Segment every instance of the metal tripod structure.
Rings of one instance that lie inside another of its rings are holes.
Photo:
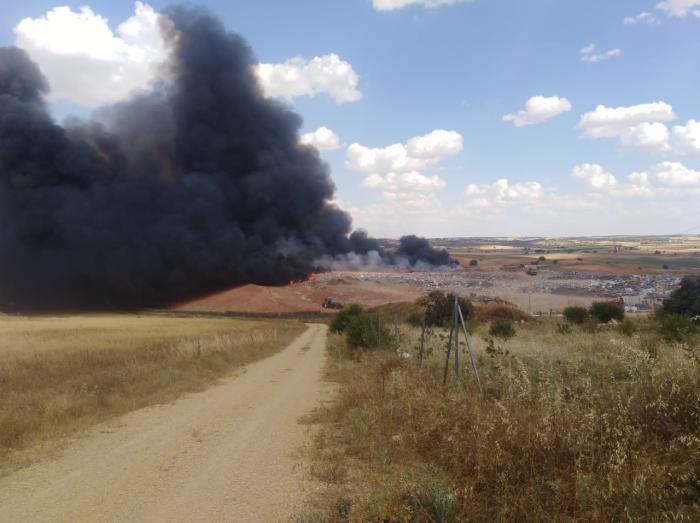
[[[471,341],[458,300],[457,296],[455,296],[452,319],[444,371],[443,384],[444,386],[447,382],[451,353],[453,349],[455,354],[454,361],[454,369],[455,375],[459,380],[459,372],[460,368],[459,361],[459,332],[461,326],[469,353],[471,363],[479,390],[482,395],[483,393],[480,377]]]

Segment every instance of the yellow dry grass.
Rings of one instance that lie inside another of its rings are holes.
[[[234,369],[280,350],[305,328],[301,322],[289,320],[248,320],[224,318],[113,314],[55,317],[0,317],[0,468],[0,472],[7,472],[32,460],[34,451],[52,447],[55,441],[93,424],[150,404],[171,401],[182,393],[200,390]]]
[[[313,501],[309,520],[336,521],[421,521],[436,522],[475,521],[697,521],[700,516],[700,364],[698,344],[666,344],[655,335],[651,322],[640,321],[637,333],[628,337],[613,327],[594,332],[558,328],[556,322],[544,321],[516,327],[519,334],[509,342],[486,343],[483,326],[476,335],[484,396],[478,394],[472,374],[466,371],[458,382],[451,373],[447,387],[442,387],[444,333],[437,333],[428,341],[432,354],[420,369],[415,361],[388,353],[348,351],[339,335],[330,340],[330,376],[341,385],[335,404],[316,413],[321,429],[311,453],[314,473],[325,485]],[[403,329],[402,349],[411,351],[416,344],[416,329]]]

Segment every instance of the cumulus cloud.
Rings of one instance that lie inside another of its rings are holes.
[[[674,126],[672,132],[673,147],[675,151],[681,154],[696,154],[700,153],[700,121],[693,120],[689,120],[685,126]]]
[[[572,106],[568,99],[555,96],[550,97],[538,96],[534,96],[527,101],[525,105],[525,109],[513,114],[508,114],[502,117],[504,121],[511,121],[517,127],[521,127],[534,124],[538,124],[565,112],[571,111]]]
[[[445,181],[437,175],[426,175],[421,170],[431,167],[448,157],[458,154],[463,150],[463,137],[455,131],[436,130],[428,134],[411,138],[404,144],[394,144],[381,148],[370,148],[355,142],[347,148],[346,167],[367,174],[361,187],[382,190],[382,201],[364,210],[376,216],[382,215],[386,219],[394,220],[401,217],[434,212],[441,207],[441,203],[435,192],[445,187]]]
[[[598,51],[595,44],[591,43],[580,50],[581,60],[582,62],[595,63],[607,60],[621,55],[622,53],[621,49],[615,48],[605,51]]]
[[[330,129],[324,126],[323,126],[312,132],[306,133],[301,135],[300,140],[301,144],[310,145],[316,148],[320,151],[334,150],[340,148],[340,141],[339,136]]]
[[[135,14],[118,26],[115,34],[109,26],[107,19],[95,13],[88,7],[83,7],[78,11],[73,11],[68,7],[56,7],[39,18],[26,18],[20,21],[14,29],[17,46],[25,50],[39,66],[51,85],[50,98],[67,100],[86,106],[93,107],[122,100],[132,92],[146,88],[158,78],[158,66],[165,58],[166,54],[159,28],[159,15],[147,4],[135,2]]]
[[[618,138],[622,146],[630,148],[639,148],[665,152],[672,151],[671,134],[665,122],[678,119],[671,106],[663,101],[626,107],[607,107],[603,105],[597,106],[595,110],[582,115],[578,124],[579,128],[583,130],[583,136],[591,139]],[[679,136],[683,134],[682,130],[678,129]]]
[[[428,177],[416,171],[412,171],[405,173],[389,173],[385,175],[375,174],[368,175],[362,183],[362,187],[373,188],[381,188],[393,192],[409,189],[417,191],[440,189],[445,186],[445,182],[437,176]]]
[[[261,63],[256,68],[256,73],[266,94],[271,97],[279,97],[290,100],[296,97],[306,96],[313,97],[319,94],[324,93],[332,97],[337,104],[356,102],[362,98],[362,93],[358,90],[359,77],[350,63],[341,59],[337,54],[332,53],[322,56],[318,56],[308,60],[302,57],[296,57],[279,64]]]
[[[468,197],[469,204],[481,207],[486,207],[516,200],[525,201],[529,201],[542,199],[544,195],[544,190],[541,183],[532,181],[528,182],[511,184],[507,179],[499,179],[491,184],[470,184],[467,188],[464,194]]]
[[[615,108],[598,105],[594,111],[583,114],[580,119],[578,127],[583,129],[585,136],[591,138],[611,138],[619,136],[633,126],[644,123],[665,122],[675,120],[677,117],[673,110],[672,106],[664,102],[658,102]]]
[[[647,12],[642,12],[634,16],[625,17],[623,21],[625,25],[634,25],[642,23],[645,23],[649,25],[658,25],[660,22],[656,16],[651,13]]]
[[[440,130],[436,130],[426,135],[412,138],[408,140],[406,148],[408,155],[414,158],[427,159],[440,158],[457,154],[463,150],[463,137],[458,133],[454,131]]]
[[[373,6],[376,11],[391,11],[400,9],[414,5],[420,6],[431,9],[455,4],[471,2],[473,0],[373,0]]]
[[[618,185],[616,177],[609,172],[605,170],[602,166],[597,164],[586,163],[573,167],[570,177],[583,181],[589,188],[598,190],[605,189],[609,189]]]
[[[683,164],[678,162],[670,162],[668,161],[657,164],[645,172],[634,172],[628,177],[630,181],[639,185],[649,185],[664,188],[687,188],[700,189],[700,171],[694,170],[687,167]]]
[[[347,151],[347,159],[346,164],[350,169],[371,174],[404,173],[421,170],[434,164],[445,158],[460,153],[463,148],[463,137],[455,131],[437,130],[428,134],[412,138],[405,144],[394,144],[381,148],[370,148],[358,143],[351,144]]]
[[[681,18],[686,16],[691,13],[695,16],[700,18],[700,0],[667,0],[657,4],[657,9],[667,12],[668,16]]]
[[[671,150],[670,138],[670,134],[667,126],[662,123],[653,123],[645,122],[625,129],[620,135],[620,143],[625,147],[632,148],[647,149],[664,152]]]

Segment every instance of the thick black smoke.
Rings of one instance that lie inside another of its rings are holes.
[[[421,262],[429,265],[438,266],[447,266],[456,263],[450,256],[447,250],[443,250],[434,249],[425,238],[420,238],[414,235],[401,237],[399,246],[394,255],[398,257],[407,259],[410,265],[414,266]]]
[[[306,276],[321,255],[334,256],[353,251],[362,254],[379,248],[377,242],[361,232],[352,235],[349,215],[330,204],[335,188],[315,149],[297,144],[301,118],[282,105],[263,96],[251,70],[255,60],[247,44],[204,11],[174,6],[162,18],[165,38],[171,47],[170,79],[143,95],[101,111],[97,121],[55,125],[41,99],[49,87],[36,66],[19,48],[0,48],[0,307],[26,308],[145,307],[173,302],[245,282],[278,284]],[[423,256],[411,248],[410,255]]]

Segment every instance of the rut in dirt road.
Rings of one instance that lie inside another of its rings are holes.
[[[305,441],[306,428],[298,423],[299,417],[311,411],[323,397],[322,371],[326,334],[326,326],[314,324],[282,352],[246,367],[243,373],[201,393],[191,395],[171,404],[141,409],[110,423],[102,424],[74,443],[56,460],[40,463],[0,479],[0,522],[147,521],[151,522],[236,521],[289,521],[301,505],[303,494],[303,473],[300,461],[293,455]]]

